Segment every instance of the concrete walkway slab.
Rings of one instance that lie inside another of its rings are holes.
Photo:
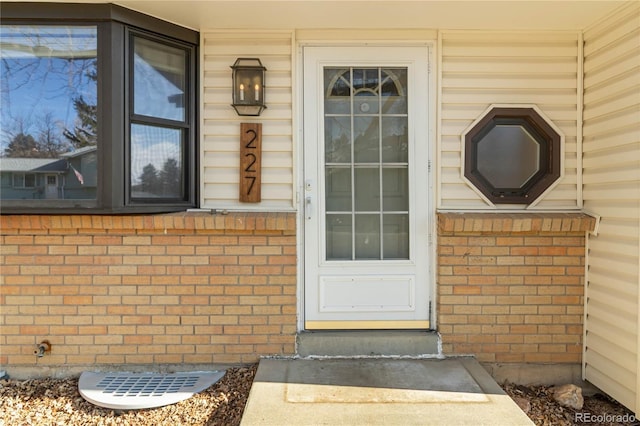
[[[474,358],[426,359],[366,359],[264,359],[260,362],[243,416],[241,426],[286,425],[454,425],[489,425],[494,426],[533,425],[529,419]]]

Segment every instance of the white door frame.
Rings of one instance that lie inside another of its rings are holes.
[[[304,149],[303,108],[304,102],[303,95],[304,79],[303,54],[304,48],[309,46],[328,47],[363,46],[390,47],[408,46],[425,48],[428,58],[428,73],[423,77],[427,79],[429,98],[425,100],[428,120],[426,133],[427,141],[428,173],[428,187],[425,192],[428,197],[428,261],[427,274],[429,282],[429,328],[436,329],[436,317],[435,313],[436,299],[436,247],[435,243],[436,235],[436,220],[435,168],[433,164],[436,157],[436,102],[437,96],[435,79],[432,70],[435,66],[435,41],[422,41],[402,41],[367,43],[360,41],[331,43],[315,42],[297,44],[297,69],[294,80],[294,93],[297,103],[300,107],[296,108],[296,132],[299,150],[295,156],[299,165],[296,172],[298,184],[297,202],[298,212],[298,250],[300,254],[298,262],[298,330],[304,330],[305,312],[305,252],[305,214]]]

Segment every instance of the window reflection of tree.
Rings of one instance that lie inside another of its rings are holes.
[[[138,179],[140,183],[132,187],[134,191],[139,191],[139,196],[152,197],[176,197],[181,196],[180,190],[182,178],[180,168],[177,160],[173,158],[168,158],[164,164],[162,170],[158,171],[152,163],[147,164],[143,169],[142,173]]]
[[[96,144],[97,67],[96,60],[96,29],[92,27],[34,26],[2,26],[1,56],[2,91],[2,141],[5,151],[10,144],[35,131],[36,149],[31,151],[31,157],[54,157],[69,150]]]

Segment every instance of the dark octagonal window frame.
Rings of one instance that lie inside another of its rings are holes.
[[[494,107],[464,135],[465,153],[464,176],[472,184],[490,201],[496,204],[531,204],[555,182],[559,179],[562,173],[562,160],[561,155],[562,137],[534,108],[514,107]],[[498,125],[515,125],[523,127],[534,139],[540,145],[540,153],[538,161],[538,171],[519,187],[495,187],[478,169],[478,145],[488,133]]]

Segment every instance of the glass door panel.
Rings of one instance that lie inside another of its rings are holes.
[[[407,114],[408,108],[406,93],[407,81],[407,68],[385,68],[385,74],[381,83],[381,96],[382,112],[385,114]]]
[[[352,215],[348,214],[333,214],[327,215],[326,228],[326,236],[327,258],[333,260],[352,260]]]
[[[358,167],[353,170],[355,177],[355,182],[354,189],[355,199],[354,210],[357,212],[376,212],[380,210],[380,183],[379,168],[362,168]]]
[[[326,202],[326,212],[347,212],[351,210],[352,200],[351,169],[346,167],[327,167],[325,172],[326,180],[325,196]]]
[[[383,210],[386,212],[407,212],[409,209],[408,186],[408,170],[406,167],[402,168],[385,168],[383,170]]]
[[[382,152],[382,161],[385,163],[408,163],[408,129],[406,117],[398,116],[381,116],[382,142],[381,148]]]
[[[407,68],[361,68],[327,67],[323,70],[324,84],[325,162],[325,200],[326,260],[366,260],[409,259],[409,191],[407,87]]]
[[[385,259],[407,259],[409,256],[409,218],[408,214],[383,214],[383,227],[384,231],[383,240],[384,251],[383,255]]]
[[[380,246],[381,248],[380,233],[380,216],[375,214],[357,214],[355,217],[355,230],[354,234],[355,238],[355,259],[360,260],[377,260],[381,259]]]
[[[367,117],[358,116],[353,117],[354,129],[354,161],[360,163],[379,162],[379,151],[380,141],[378,117],[366,116]]]
[[[325,116],[325,160],[327,164],[336,163],[351,163],[351,139],[352,135],[351,128],[351,121],[349,116]]]

